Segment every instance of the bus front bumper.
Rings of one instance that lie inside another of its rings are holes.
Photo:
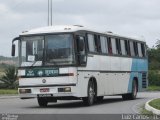
[[[40,97],[56,97],[54,98],[61,97],[70,97],[68,96],[74,97],[78,97],[78,95],[76,91],[77,91],[76,88],[76,86],[56,86],[52,87],[33,87],[19,88],[18,91],[20,98],[23,99],[35,98]]]

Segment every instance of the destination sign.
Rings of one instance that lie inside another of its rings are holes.
[[[47,69],[43,68],[38,68],[34,69],[26,69],[25,72],[25,76],[28,77],[53,77],[58,75],[59,73],[59,72],[58,68],[52,69],[54,68],[50,69],[46,68]]]

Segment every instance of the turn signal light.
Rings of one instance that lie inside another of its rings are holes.
[[[67,75],[71,76],[74,76],[74,73],[70,73]]]
[[[20,94],[31,93],[31,89],[19,89],[19,92]]]
[[[58,92],[71,92],[71,88],[70,87],[67,87],[63,88],[58,88]]]

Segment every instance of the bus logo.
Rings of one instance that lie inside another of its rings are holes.
[[[46,80],[44,79],[43,78],[42,83],[46,83]]]

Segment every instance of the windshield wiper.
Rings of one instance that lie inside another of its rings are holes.
[[[39,61],[34,61],[30,67],[32,67]]]
[[[34,66],[38,61],[39,63],[40,58],[38,59],[32,63],[32,66],[31,64],[30,68]],[[41,61],[43,62],[43,60]],[[42,64],[43,64],[44,63],[42,63]]]

